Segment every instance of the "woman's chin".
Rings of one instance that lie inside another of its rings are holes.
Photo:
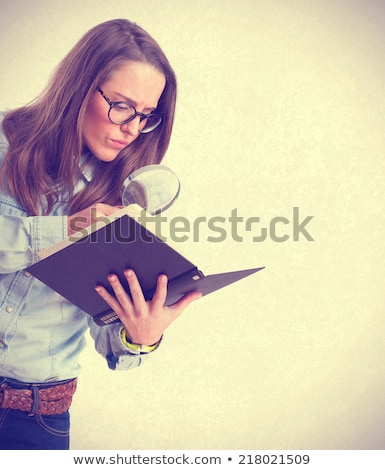
[[[91,152],[94,156],[94,157],[100,161],[107,163],[114,161],[117,157],[120,152],[118,151],[114,151],[108,150],[110,151],[100,152]]]

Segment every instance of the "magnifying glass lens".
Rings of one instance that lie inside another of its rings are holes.
[[[126,179],[122,189],[122,203],[125,207],[130,204],[137,204],[152,215],[156,215],[170,207],[178,197],[180,190],[180,183],[178,178],[172,170],[166,166],[155,164],[143,167],[135,171]]]

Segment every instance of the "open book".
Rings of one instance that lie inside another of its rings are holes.
[[[175,247],[156,234],[156,224],[149,219],[143,224],[143,209],[134,204],[119,210],[109,217],[104,218],[95,225],[83,230],[39,253],[41,260],[28,268],[28,272],[93,317],[94,321],[101,326],[120,321],[117,316],[95,290],[96,285],[102,285],[112,293],[107,277],[111,273],[117,274],[129,294],[128,286],[122,272],[128,268],[133,269],[137,275],[146,299],[150,300],[154,294],[159,274],[166,274],[169,280],[166,305],[171,305],[188,292],[196,290],[206,295],[263,269],[260,267],[239,271],[216,274],[206,276]]]

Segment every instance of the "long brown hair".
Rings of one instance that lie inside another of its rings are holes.
[[[59,64],[45,91],[30,104],[10,112],[4,117],[3,128],[10,145],[1,169],[2,175],[1,181],[6,184],[10,192],[24,208],[28,215],[50,214],[55,203],[60,200],[68,202],[67,213],[74,213],[97,202],[117,204],[124,179],[134,170],[147,164],[160,163],[169,145],[174,117],[176,97],[176,78],[170,64],[156,41],[141,27],[125,19],[118,19],[102,23],[89,30]],[[128,147],[122,150],[113,162],[107,163],[99,161],[93,178],[88,186],[73,197],[74,187],[79,176],[80,158],[83,150],[82,127],[86,108],[92,95],[101,84],[108,79],[112,72],[127,60],[145,62],[151,64],[164,74],[167,82],[156,111],[163,114],[163,122],[157,129],[147,135],[141,135]]]

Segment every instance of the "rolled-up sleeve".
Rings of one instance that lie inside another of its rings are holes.
[[[144,354],[132,354],[124,344],[121,338],[122,325],[119,323],[101,327],[96,324],[90,316],[89,320],[90,332],[95,342],[96,349],[100,354],[106,358],[109,368],[115,370],[128,370],[140,366],[147,357],[154,353]]]

